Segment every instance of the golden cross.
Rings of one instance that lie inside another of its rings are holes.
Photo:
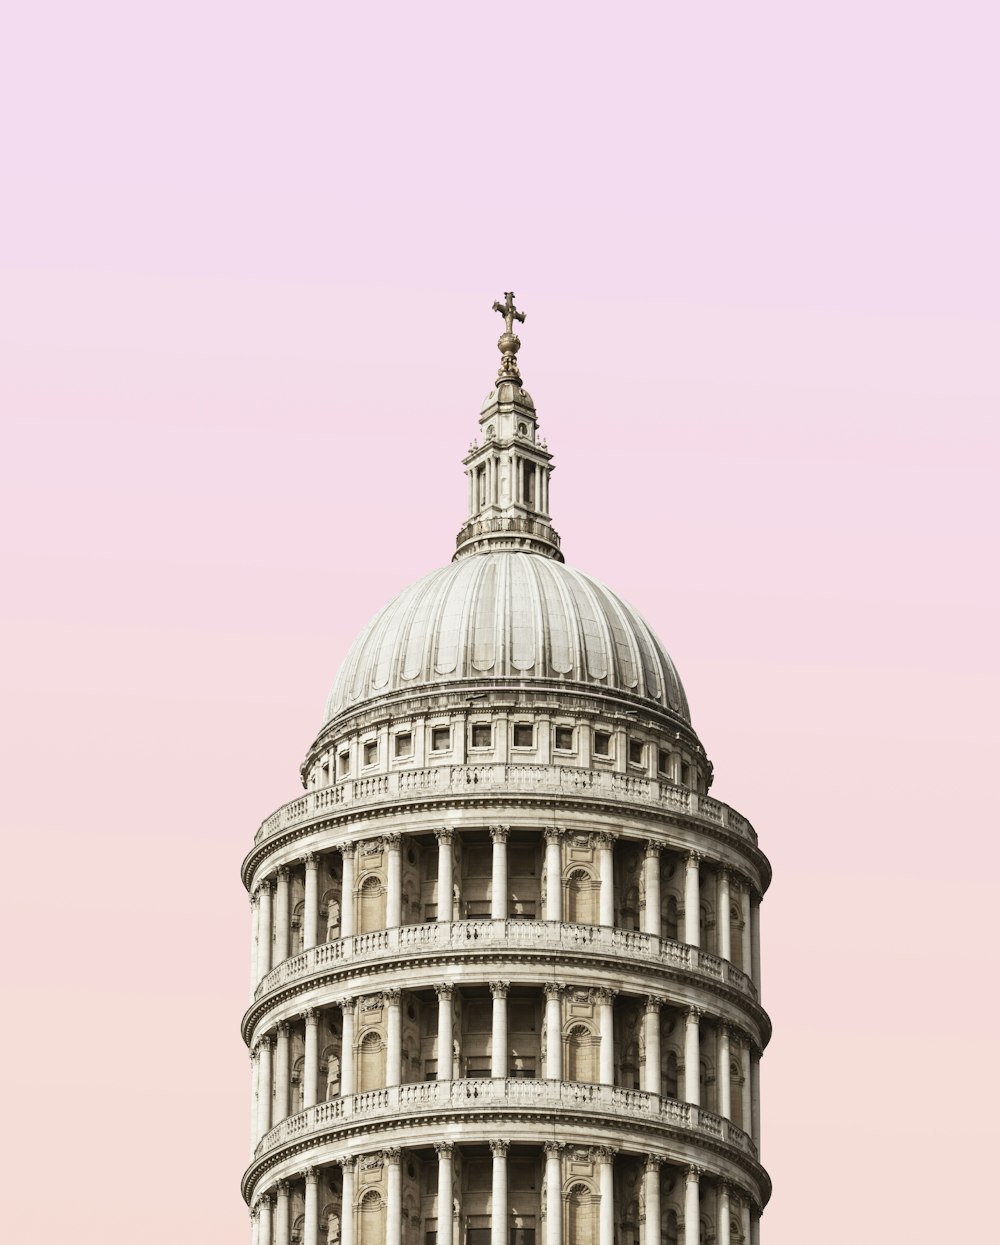
[[[514,302],[514,292],[505,292],[505,303],[501,305],[500,301],[494,301],[492,309],[505,317],[506,334],[513,334],[513,321],[516,320],[521,323],[525,322],[526,314],[515,309]]]

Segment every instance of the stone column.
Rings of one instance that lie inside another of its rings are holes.
[[[743,1245],[750,1245],[752,1236],[751,1221],[751,1211],[749,1202],[745,1195],[742,1197],[741,1212],[741,1226],[743,1238]]]
[[[318,858],[313,852],[305,856],[305,873],[303,923],[303,950],[307,950],[315,946],[317,942],[318,916],[318,873],[319,865]]]
[[[290,919],[289,914],[289,870],[283,867],[278,870],[276,887],[274,911],[274,963],[280,963],[288,958],[289,952]]]
[[[743,923],[742,936],[742,971],[751,977],[752,959],[751,919],[750,913],[751,895],[749,886],[744,882],[740,889],[740,900]]]
[[[717,1245],[731,1245],[730,1214],[730,1206],[729,1185],[724,1181],[720,1181],[717,1188],[717,1210],[716,1214],[717,1224],[716,1237]]]
[[[699,1009],[691,1008],[687,1011],[685,1034],[685,1052],[684,1093],[687,1102],[696,1105],[700,1105],[700,1076]]]
[[[599,1210],[599,1230],[598,1239],[599,1245],[614,1245],[614,1151],[606,1148],[600,1148],[596,1151],[598,1163],[598,1179],[600,1199]]]
[[[288,1116],[290,1079],[289,1054],[289,1025],[285,1022],[278,1024],[274,1066],[274,1080],[275,1088],[273,1122],[278,1123]]]
[[[508,1183],[507,1162],[508,1140],[490,1140],[490,1148],[492,1155],[491,1241],[491,1245],[508,1245]]]
[[[730,880],[728,871],[724,868],[719,871],[717,898],[718,953],[723,960],[731,961],[732,957],[731,941],[730,888]]]
[[[493,1078],[507,1076],[508,1066],[507,1049],[508,1043],[507,996],[509,989],[509,981],[492,981],[489,986],[493,1000],[492,1013],[491,1072]]]
[[[301,1245],[318,1245],[318,1176],[315,1167],[306,1167],[305,1172],[303,1241]]]
[[[689,945],[700,946],[700,916],[699,857],[697,853],[690,853],[686,860],[685,891],[684,939]]]
[[[350,844],[339,847],[342,857],[340,908],[340,929],[341,937],[353,936],[355,929],[355,907],[354,888],[355,866],[355,844]]]
[[[435,987],[438,999],[438,1062],[437,1079],[447,1081],[453,1080],[454,1037],[453,1026],[453,986],[448,983],[441,983]]]
[[[490,835],[493,843],[492,856],[491,917],[495,920],[506,920],[508,913],[508,895],[507,842],[510,826],[493,824],[490,828]]]
[[[686,1177],[684,1211],[684,1245],[699,1245],[700,1237],[699,1168],[689,1166]]]
[[[354,998],[347,997],[337,1001],[342,1010],[342,1037],[340,1063],[341,1076],[340,1081],[342,1098],[351,1095],[355,1092],[354,1011]]]
[[[436,831],[436,837],[438,844],[438,857],[437,920],[448,922],[453,921],[454,899],[453,846],[454,832],[449,828],[443,827]]]
[[[273,1239],[273,1224],[272,1201],[270,1194],[265,1194],[258,1200],[259,1222],[259,1238],[261,1245],[272,1245]]]
[[[756,1055],[751,1054],[750,1070],[751,1076],[751,1137],[759,1153],[761,1141],[760,1100],[759,1059]]]
[[[545,845],[546,907],[545,919],[549,921],[562,922],[562,877],[561,848],[562,830],[550,828],[544,831]]]
[[[305,1013],[305,1029],[303,1075],[303,1109],[314,1106],[317,1100],[319,1059],[318,1052],[318,1015],[315,1009],[310,1008]]]
[[[290,1245],[289,1187],[287,1181],[279,1181],[277,1185],[277,1191],[275,1217],[275,1245]]]
[[[730,1035],[729,1026],[721,1022],[718,1027],[717,1061],[718,1109],[718,1114],[728,1120],[732,1120],[731,1087],[731,1076]]]
[[[562,1245],[562,1174],[561,1155],[562,1145],[557,1142],[545,1142],[544,1147],[546,1158],[545,1178],[546,1184],[546,1245]]]
[[[258,983],[272,968],[272,947],[273,939],[272,916],[272,893],[270,881],[264,881],[258,886],[259,902],[258,935],[257,968],[258,972]]]
[[[548,982],[544,987],[546,1002],[545,1012],[546,1058],[545,1075],[547,1079],[562,1080],[562,1027],[561,1004],[562,986]]]
[[[260,915],[259,895],[256,890],[250,894],[251,916],[251,946],[250,969],[250,998],[253,1000],[259,979],[258,964],[259,919]]]
[[[257,1113],[258,1112],[259,1076],[260,1071],[258,1046],[254,1045],[250,1050],[252,1087],[251,1094],[251,1126],[250,1130],[251,1142],[251,1154],[253,1154],[259,1137]]]
[[[742,1099],[742,1130],[749,1135],[752,1127],[752,1104],[750,1063],[751,1059],[751,1048],[748,1040],[744,1038],[741,1043]]]
[[[751,897],[750,911],[751,929],[751,958],[750,975],[759,996],[761,989],[760,936],[760,911],[759,904]]]
[[[386,1245],[402,1245],[401,1167],[400,1163],[401,1153],[397,1147],[383,1150],[383,1157],[387,1165],[387,1206],[386,1229]]]
[[[594,992],[598,1003],[600,1038],[600,1053],[599,1060],[600,1070],[599,1083],[606,1085],[614,1085],[614,1038],[613,1009],[614,991],[599,989]]]
[[[660,1095],[662,1091],[661,1072],[661,1000],[653,996],[647,996],[644,1015],[645,1031],[645,1055],[643,1088],[646,1092]]]
[[[645,905],[643,917],[643,929],[645,933],[659,937],[661,933],[661,875],[660,871],[661,845],[651,840],[646,845],[644,861],[645,877]]]
[[[643,1239],[643,1245],[661,1245],[660,1160],[652,1156],[647,1156],[644,1175],[645,1185],[645,1221]]]
[[[355,1161],[353,1157],[345,1157],[338,1160],[342,1170],[342,1190],[340,1216],[341,1240],[340,1245],[354,1245],[355,1239],[354,1194],[354,1173]]]
[[[251,1217],[252,1239],[252,1245],[260,1245],[259,1226],[259,1207],[255,1204],[251,1209],[250,1213]]]
[[[613,837],[606,834],[597,834],[599,881],[599,924],[603,926],[614,926]]]
[[[438,1185],[437,1189],[438,1213],[437,1245],[453,1245],[454,1226],[453,1203],[453,1160],[454,1144],[449,1142],[435,1144],[438,1160]]]
[[[387,1006],[387,1047],[386,1070],[386,1087],[398,1086],[401,1082],[402,1060],[400,990],[391,989],[382,993]]]
[[[401,837],[398,833],[384,836],[383,841],[387,850],[387,881],[386,928],[397,928],[401,923],[402,896]]]
[[[272,1118],[272,1051],[271,1038],[266,1035],[261,1037],[258,1044],[259,1054],[259,1066],[257,1112],[258,1142],[270,1130]]]

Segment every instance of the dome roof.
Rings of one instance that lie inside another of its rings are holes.
[[[465,557],[427,575],[391,600],[358,636],[339,671],[327,701],[325,722],[368,700],[412,688],[476,680],[547,680],[598,688],[644,698],[690,722],[686,697],[674,664],[639,614],[598,581],[547,556],[530,552],[496,550]]]

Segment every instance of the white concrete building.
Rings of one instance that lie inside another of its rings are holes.
[[[252,1156],[243,1183],[256,1245],[752,1245],[771,1184],[759,1161],[759,1060],[771,1029],[760,1003],[759,904],[771,874],[748,820],[707,794],[713,776],[673,664],[645,620],[606,587],[565,565],[549,513],[550,455],[537,433],[535,408],[519,377],[512,296],[507,297],[500,374],[480,413],[481,434],[467,456],[468,514],[453,562],[404,590],[364,629],[344,661],[329,697],[325,721],[301,768],[305,792],[264,820],[242,869],[252,906],[251,1004],[242,1024],[252,1068]]]

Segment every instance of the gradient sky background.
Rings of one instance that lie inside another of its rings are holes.
[[[630,5],[52,4],[39,0],[9,11],[0,34],[0,343],[4,901],[5,1234],[10,1241],[250,1241],[238,1182],[248,1154],[249,1063],[237,1029],[247,996],[249,914],[238,866],[261,819],[298,791],[298,768],[349,640],[394,591],[449,558],[466,503],[461,461],[498,363],[493,299],[512,287],[526,312],[521,365],[557,463],[552,509],[569,561],[608,582],[652,621],[678,665],[717,775],[714,793],[752,818],[776,875],[763,909],[763,997],[776,1031],[763,1065],[763,1155],[776,1187],[762,1226],[764,1245],[984,1241],[994,1233],[997,1095],[997,434],[999,268],[997,6],[961,3]]]

